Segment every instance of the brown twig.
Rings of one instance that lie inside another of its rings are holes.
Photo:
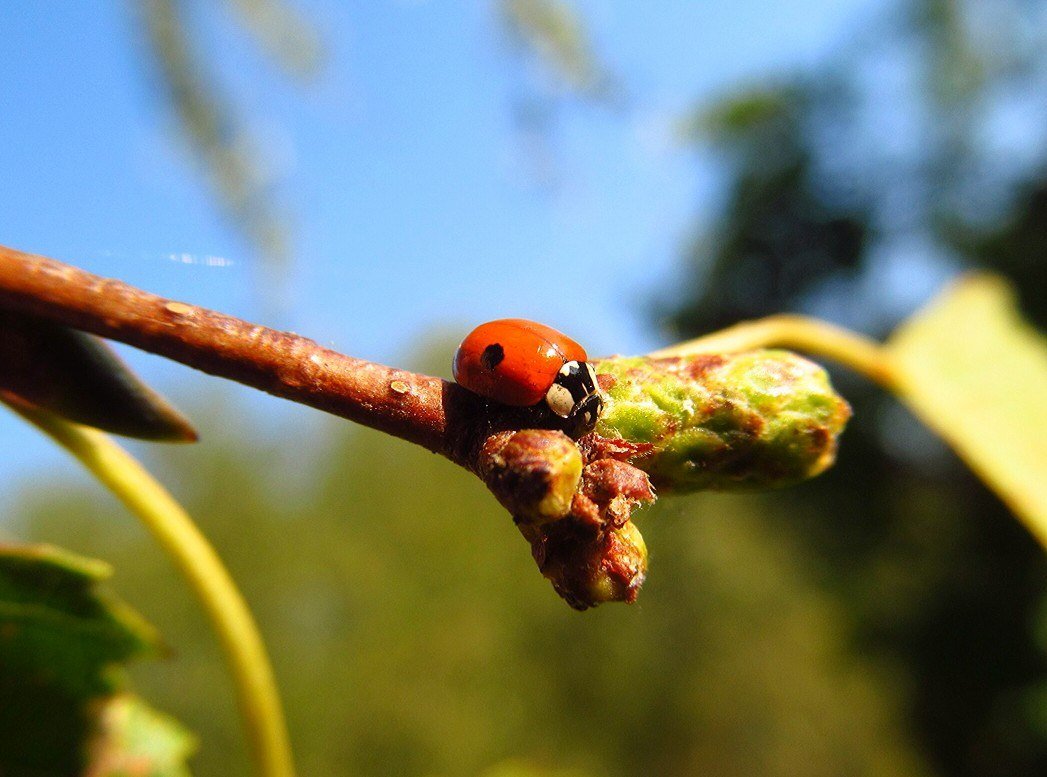
[[[226,378],[360,423],[420,445],[472,468],[478,419],[484,417],[483,404],[473,394],[443,380],[346,356],[293,333],[274,330],[194,305],[157,296],[117,280],[100,277],[58,261],[0,246],[0,307],[19,311],[158,354],[215,376]]]
[[[341,355],[297,334],[273,330],[193,305],[160,297],[116,280],[104,278],[47,258],[0,246],[0,311],[26,315],[138,347],[207,372],[361,423],[440,453],[477,474],[513,514],[544,576],[571,605],[581,610],[609,600],[634,601],[646,572],[646,547],[628,517],[635,505],[655,499],[646,475],[625,463],[597,464],[560,431],[533,429],[546,423],[530,408],[509,408],[490,403],[450,382]]]
[[[99,277],[56,261],[0,246],[0,309],[123,342],[202,370],[361,423],[440,453],[477,474],[511,513],[542,572],[572,606],[582,609],[607,601],[633,601],[646,573],[647,553],[641,535],[631,521],[632,510],[656,498],[647,470],[646,448],[612,428],[610,439],[593,432],[576,441],[557,429],[563,420],[537,406],[516,409],[488,402],[455,384],[345,356],[298,335],[269,329],[187,303],[165,299],[116,280]],[[677,380],[683,368],[696,383],[702,381],[709,358],[666,353],[661,360],[647,361],[644,368],[625,366],[622,381]],[[824,468],[835,449],[835,431],[822,430],[818,445],[798,446],[806,476]],[[746,339],[772,340],[781,333],[758,328],[759,321],[729,343],[735,347]],[[746,447],[735,442],[721,446],[729,464],[744,460]],[[743,439],[754,438],[763,427],[762,423],[737,430]],[[708,340],[681,346],[706,353]],[[805,329],[806,343],[817,345],[815,336]],[[846,357],[844,345],[833,352]]]

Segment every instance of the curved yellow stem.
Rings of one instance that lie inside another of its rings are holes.
[[[179,504],[132,456],[103,432],[66,421],[51,413],[16,402],[8,402],[13,409],[62,445],[102,482],[149,530],[173,560],[199,598],[219,638],[235,682],[240,710],[246,726],[250,748],[259,774],[265,777],[293,777],[294,771],[289,741],[273,673],[259,632],[247,605],[214,549]]]
[[[666,358],[713,352],[728,352],[770,347],[790,348],[826,358],[844,365],[892,391],[897,387],[897,379],[888,353],[881,344],[869,338],[820,320],[800,315],[777,315],[753,321],[741,323],[699,338],[658,350],[648,355],[655,358]]]

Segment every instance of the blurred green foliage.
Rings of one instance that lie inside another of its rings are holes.
[[[0,545],[0,774],[12,777],[40,777],[81,773],[116,775],[115,765],[131,765],[143,777],[183,777],[185,759],[196,747],[193,738],[176,721],[154,711],[127,691],[126,663],[134,659],[159,654],[162,646],[156,631],[128,606],[98,585],[113,572],[106,564],[46,545]]]
[[[146,0],[131,5],[145,48],[151,58],[160,91],[168,98],[177,126],[215,190],[218,202],[242,231],[253,249],[277,271],[285,271],[292,255],[291,232],[286,211],[276,200],[270,173],[264,168],[265,153],[250,131],[250,124],[233,96],[220,88],[207,56],[194,44],[198,33],[194,25],[191,3],[181,0]],[[322,56],[318,32],[285,0],[226,0],[211,10],[232,10],[235,23],[231,32],[248,32],[286,73],[302,80],[316,73]]]
[[[198,747],[195,737],[170,717],[154,710],[134,695],[123,693],[99,700],[92,705],[91,712],[95,719],[90,738],[85,748],[88,766],[86,773],[91,777],[191,777],[186,761]],[[47,743],[53,750],[54,739]]]
[[[689,248],[689,278],[670,316],[674,337],[693,336],[745,319],[786,311],[810,312],[880,336],[895,326],[940,280],[962,267],[983,266],[1006,273],[1020,289],[1025,315],[1041,326],[1047,323],[1047,218],[1047,149],[1041,135],[1030,134],[1032,148],[1016,149],[995,134],[1002,117],[1017,104],[1043,106],[1045,93],[1043,2],[910,0],[898,4],[854,45],[812,71],[779,78],[777,85],[730,93],[717,107],[701,106],[683,124],[692,141],[720,156],[727,194],[711,226]],[[850,614],[854,653],[883,660],[896,668],[909,687],[900,718],[936,773],[966,777],[1047,773],[1047,733],[1043,689],[1047,659],[1035,632],[1042,620],[1047,567],[1042,552],[996,498],[892,400],[864,381],[840,373],[833,380],[855,410],[835,470],[807,488],[783,492],[773,500],[781,531],[818,561],[821,590]]]

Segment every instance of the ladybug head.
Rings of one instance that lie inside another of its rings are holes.
[[[603,401],[598,391],[595,371],[587,362],[569,361],[560,369],[555,380],[546,393],[545,402],[550,410],[565,421],[564,427],[566,432],[573,436],[581,436],[593,430],[603,408]]]

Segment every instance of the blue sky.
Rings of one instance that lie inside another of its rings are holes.
[[[716,207],[715,167],[674,143],[672,124],[688,108],[737,86],[815,63],[848,40],[884,6],[871,0],[823,0],[635,3],[581,2],[598,50],[621,79],[629,99],[619,110],[567,105],[555,118],[547,142],[554,163],[554,186],[539,186],[513,125],[512,108],[522,77],[489,3],[409,0],[348,3],[320,0],[297,3],[318,24],[328,54],[317,81],[304,87],[281,75],[216,4],[198,3],[199,44],[209,55],[209,64],[267,149],[265,164],[296,228],[287,312],[272,320],[259,303],[250,249],[222,212],[177,134],[125,2],[28,2],[0,4],[0,105],[0,243],[52,256],[157,292],[302,333],[352,355],[397,365],[430,333],[458,332],[489,318],[525,315],[564,329],[595,353],[640,352],[661,342],[649,310],[672,285],[682,247],[699,215]],[[19,420],[0,413],[0,439],[19,456],[0,457],[0,497],[20,478],[62,459]],[[183,401],[210,381],[158,359],[122,350],[134,367],[162,390]],[[276,400],[249,399],[267,415],[305,417]],[[229,260],[226,267],[205,266],[208,255]],[[199,263],[185,265],[169,257],[189,253]]]

